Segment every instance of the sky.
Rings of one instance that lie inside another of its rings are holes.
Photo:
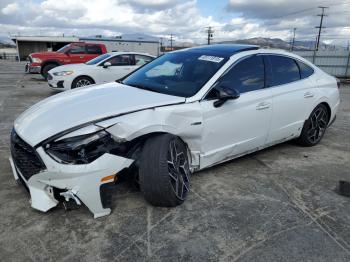
[[[206,43],[206,27],[210,26],[214,29],[213,37],[214,41],[234,40],[258,37],[280,38],[289,41],[292,35],[293,28],[297,28],[296,33],[296,40],[315,40],[320,19],[318,15],[321,11],[318,6],[329,6],[325,11],[327,15],[324,19],[324,24],[326,28],[322,30],[322,41],[329,44],[347,45],[350,38],[350,1],[339,0],[210,0],[94,0],[0,0],[0,36],[6,36],[10,34],[31,35],[62,35],[91,36],[95,35],[114,36],[126,33],[142,33],[166,38],[173,33],[176,41],[183,42]]]

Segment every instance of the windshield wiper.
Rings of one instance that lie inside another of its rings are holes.
[[[139,89],[151,91],[153,91],[155,90],[151,89],[148,87],[138,84],[126,84],[128,85]]]
[[[158,93],[163,94],[167,94],[165,93],[164,93],[159,90],[153,88],[138,84],[126,84],[126,85],[140,89],[149,91]],[[125,84],[124,82],[123,84]]]

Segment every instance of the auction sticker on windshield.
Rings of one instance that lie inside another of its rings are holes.
[[[225,58],[213,56],[203,55],[199,57],[198,60],[210,61],[211,62],[219,63]]]

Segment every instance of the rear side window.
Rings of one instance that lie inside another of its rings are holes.
[[[270,65],[271,66],[272,78],[270,81],[272,81],[272,83],[268,83],[268,86],[274,86],[281,85],[293,82],[301,79],[300,78],[300,77],[298,65],[297,66],[296,61],[290,58],[282,56],[273,55],[269,55]]]
[[[296,61],[298,65],[299,66],[301,79],[307,78],[307,77],[311,76],[314,72],[314,70],[309,66],[302,62],[298,61]]]
[[[135,54],[135,65],[140,66],[145,64],[146,63],[151,62],[149,61],[153,60],[153,58],[148,56]]]
[[[100,46],[98,45],[87,45],[86,49],[88,54],[102,54],[102,50]]]
[[[241,93],[257,90],[264,88],[264,65],[262,56],[252,56],[239,62],[230,69],[219,81],[221,82],[218,84],[229,88],[235,88]]]

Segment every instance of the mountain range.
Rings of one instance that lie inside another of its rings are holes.
[[[254,38],[224,41],[215,43],[231,43],[244,44],[258,45],[262,47],[276,48],[281,49],[289,50],[291,46],[291,43],[278,38],[270,38],[256,37]],[[160,41],[159,37],[141,33],[128,33],[114,38],[129,40],[133,40],[156,41]],[[294,50],[312,50],[315,45],[315,41],[300,41],[296,40],[294,44]],[[7,36],[0,36],[0,45],[4,47],[14,46],[13,41]],[[184,42],[177,40],[173,42],[173,46],[184,47],[188,47],[196,45],[195,43]],[[163,46],[170,46],[170,39],[165,37],[161,40]]]

